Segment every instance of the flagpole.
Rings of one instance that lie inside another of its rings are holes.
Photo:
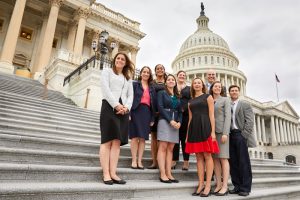
[[[278,82],[276,78],[275,78],[276,86],[276,90],[277,98],[277,102],[279,102],[278,88],[278,86],[277,82]],[[276,77],[276,73],[275,76]]]

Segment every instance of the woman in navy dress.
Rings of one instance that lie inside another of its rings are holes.
[[[152,85],[153,79],[151,69],[146,66],[141,69],[140,74],[138,80],[133,82],[133,86],[134,96],[133,103],[130,114],[129,133],[129,137],[131,140],[131,147],[132,161],[131,168],[136,169],[145,169],[142,163],[142,159],[144,151],[145,145],[145,140],[149,140],[150,127],[154,122],[154,117],[155,113],[154,106],[155,91]]]
[[[186,153],[195,153],[197,161],[197,167],[199,182],[197,190],[192,195],[199,195],[203,197],[206,197],[210,195],[211,185],[211,180],[213,172],[214,166],[213,162],[212,153],[218,153],[219,151],[218,145],[216,139],[215,129],[214,108],[214,101],[211,95],[206,94],[206,90],[205,86],[203,82],[200,78],[196,78],[192,81],[191,90],[191,96],[192,98],[189,102],[189,122],[187,138],[186,147]],[[206,169],[206,184],[204,187],[204,179],[205,167]]]

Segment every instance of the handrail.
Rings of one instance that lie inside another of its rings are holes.
[[[64,79],[63,86],[65,86],[65,84],[70,82],[72,76],[73,76],[78,73],[79,76],[81,74],[81,70],[85,68],[86,71],[88,68],[88,64],[89,64],[96,59],[96,56],[94,55],[85,62],[82,64],[76,69],[67,76]]]

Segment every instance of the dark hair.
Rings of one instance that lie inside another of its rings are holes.
[[[142,79],[142,77],[141,77],[143,70],[147,68],[149,71],[150,76],[149,77],[148,82],[149,86],[153,81],[153,77],[151,68],[147,66],[146,66],[142,67],[142,69],[140,71],[140,73],[138,79],[140,82]]]
[[[186,72],[182,70],[179,70],[176,75],[178,78],[178,76],[180,73],[184,73],[186,76]]]
[[[221,82],[219,81],[215,81],[215,83],[214,81],[210,87],[209,92],[209,94],[213,96],[213,91],[212,90],[214,86],[216,83],[220,83],[221,85],[221,90],[220,95],[224,97],[228,96],[227,95],[225,90],[224,92],[224,87],[223,87]]]
[[[240,91],[240,87],[236,85],[231,85],[228,90],[230,92],[231,89],[234,88],[238,88],[239,92]]]
[[[178,91],[177,86],[177,82],[175,76],[171,74],[170,74],[168,75],[167,75],[165,80],[166,82],[169,76],[170,78],[170,76],[174,78],[175,82],[175,87],[174,85],[173,91],[174,95],[178,98],[182,97],[181,96]],[[168,94],[171,95],[169,92],[168,88],[167,90],[167,86],[165,83],[165,89]]]
[[[198,79],[202,82],[202,92],[205,93],[206,93],[207,89],[206,91],[206,87],[203,81],[203,80],[198,77],[197,77],[193,79],[191,85],[190,89],[191,97],[194,98],[195,98],[195,91],[193,87],[194,83],[195,80]]]
[[[125,58],[125,65],[122,71],[122,73],[125,77],[127,81],[128,80],[133,76],[134,72],[134,64],[132,63],[127,55],[128,54],[126,54],[122,52],[118,52],[115,56],[112,62],[112,66],[113,66],[112,68],[115,74],[117,74],[115,63],[116,59],[118,56],[119,55],[123,55]]]
[[[161,64],[157,64],[154,69],[155,74],[156,76],[156,70],[158,66],[162,66],[164,70],[164,81],[166,81],[167,77],[167,75],[165,71],[165,67]]]

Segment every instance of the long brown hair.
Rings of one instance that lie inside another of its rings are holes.
[[[166,76],[166,80],[164,81],[167,81],[168,77],[170,77],[170,76],[174,78],[175,82],[175,87],[174,85],[173,91],[174,95],[178,98],[182,97],[181,96],[178,91],[177,86],[177,82],[175,76],[171,74],[170,74]],[[165,89],[168,94],[171,95],[169,92],[168,88],[167,87],[166,83],[165,84]]]
[[[122,73],[125,77],[127,81],[128,80],[133,76],[134,72],[134,65],[126,54],[122,52],[118,52],[115,56],[112,62],[112,66],[113,66],[112,68],[115,74],[117,74],[116,67],[115,65],[116,59],[118,56],[119,55],[123,55],[125,58],[125,65],[122,71]]]
[[[220,83],[221,87],[221,89],[220,96],[227,97],[226,91],[224,91],[224,88],[221,82],[219,81],[215,81],[215,83],[214,81],[210,87],[209,94],[213,96],[213,88],[216,83]]]
[[[206,91],[206,87],[202,79],[198,77],[197,77],[193,79],[191,85],[190,89],[191,97],[194,98],[195,98],[195,92],[194,88],[193,84],[194,86],[194,81],[198,79],[199,80],[202,82],[202,92],[205,93],[206,93],[207,89]]]
[[[150,76],[149,77],[148,82],[149,86],[153,81],[153,77],[151,68],[147,66],[146,66],[142,67],[142,69],[140,71],[140,73],[138,79],[140,82],[142,79],[142,77],[141,76],[144,69],[148,69],[149,71]]]

